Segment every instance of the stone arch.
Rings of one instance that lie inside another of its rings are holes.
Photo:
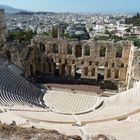
[[[85,67],[84,70],[84,75],[87,76],[88,76],[88,67]]]
[[[115,70],[115,74],[114,78],[117,79],[119,78],[119,70],[117,69]]]
[[[121,47],[116,47],[116,58],[122,58],[122,54],[123,48]]]
[[[100,57],[105,57],[106,53],[106,48],[103,46],[101,46],[100,49]]]
[[[69,43],[67,46],[67,54],[72,54],[72,47]]]
[[[95,76],[95,68],[92,68],[91,72],[91,76]]]
[[[82,49],[81,45],[76,45],[75,48],[75,56],[78,57],[82,57]]]
[[[108,69],[107,72],[107,78],[110,78],[111,76],[111,69]]]
[[[90,47],[91,46],[88,45],[84,46],[85,56],[90,56]]]

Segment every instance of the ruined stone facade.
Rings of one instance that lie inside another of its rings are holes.
[[[129,41],[121,41],[117,42],[111,41],[101,41],[89,40],[83,41],[52,38],[40,36],[35,36],[37,37],[33,38],[30,46],[28,46],[29,52],[28,56],[26,60],[26,66],[29,68],[26,68],[26,76],[28,77],[33,76],[37,74],[43,74],[49,77],[57,77],[61,79],[68,80],[88,80],[96,82],[103,81],[110,81],[118,84],[122,84],[126,86],[128,81],[128,68],[131,46],[132,48],[132,43]]]
[[[4,16],[4,11],[0,9],[0,45],[3,46],[5,45],[4,49],[10,61],[12,61],[24,70],[25,74],[27,78],[39,75],[43,75],[46,80],[50,78],[55,79],[55,78],[60,79],[66,81],[72,81],[76,80],[78,81],[85,82],[84,81],[92,83],[101,83],[107,81],[111,81],[111,82],[123,87],[131,87],[133,82],[140,79],[140,50],[136,49],[133,45],[131,41],[120,41],[116,42],[112,41],[106,41],[84,40],[80,41],[78,40],[61,38],[61,37],[56,38],[48,37],[42,35],[38,35],[33,38],[30,45],[25,42],[20,43],[17,41],[8,43],[4,43],[6,34],[6,26]],[[17,46],[21,49],[17,51]]]

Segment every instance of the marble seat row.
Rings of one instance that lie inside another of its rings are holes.
[[[21,76],[19,71],[17,68],[17,72],[13,72],[14,69],[16,69],[16,67],[13,67],[15,68],[11,70],[11,68],[8,68],[8,66],[4,64],[2,65],[1,63],[0,68],[0,105],[9,106],[15,105],[18,104],[26,105],[31,106],[33,105],[42,107],[43,106],[43,99],[44,93],[42,93],[42,91],[29,82]],[[2,62],[5,60],[1,60],[0,58],[0,62]]]

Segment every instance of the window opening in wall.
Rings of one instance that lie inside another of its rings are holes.
[[[84,75],[87,76],[88,74],[88,68],[86,68],[88,67],[84,68]]]
[[[122,51],[123,51],[122,47],[116,47],[116,58],[122,58]]]
[[[91,71],[91,76],[95,76],[95,69],[94,67]]]
[[[84,64],[84,60],[82,60],[81,63],[82,66]]]
[[[72,54],[72,47],[69,43],[67,46],[67,54]]]
[[[75,48],[75,56],[78,57],[82,57],[82,49],[81,45],[76,45]]]
[[[95,62],[95,65],[98,66],[99,64],[99,62]]]
[[[121,68],[124,68],[124,63],[121,63]]]
[[[115,70],[115,77],[113,78],[118,79],[119,77],[119,70]]]
[[[54,53],[58,53],[58,45],[57,44],[53,44],[53,51]]]
[[[104,68],[98,68],[98,78],[97,79],[99,82],[104,80],[105,70]]]
[[[115,63],[113,61],[112,66],[113,69],[115,67]]]
[[[108,67],[108,62],[105,62],[105,67]]]
[[[92,61],[89,61],[89,65],[92,65]]]
[[[85,56],[90,56],[90,46],[87,45],[83,48],[85,48]]]
[[[107,71],[107,78],[110,78],[111,76],[111,70],[109,68]]]
[[[105,57],[106,52],[106,48],[102,46],[100,49],[100,57]]]

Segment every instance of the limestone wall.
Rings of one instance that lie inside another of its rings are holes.
[[[30,66],[29,67],[29,76],[33,75],[37,73],[42,73],[50,75],[53,77],[54,76],[66,79],[92,79],[97,81],[99,80],[103,80],[114,81],[112,82],[127,84],[127,73],[129,61],[130,54],[130,50],[132,45],[131,42],[127,41],[114,42],[112,41],[98,41],[92,40],[82,41],[74,40],[60,39],[56,39],[48,37],[36,36],[32,41],[31,43],[32,53],[31,53],[28,61]]]

